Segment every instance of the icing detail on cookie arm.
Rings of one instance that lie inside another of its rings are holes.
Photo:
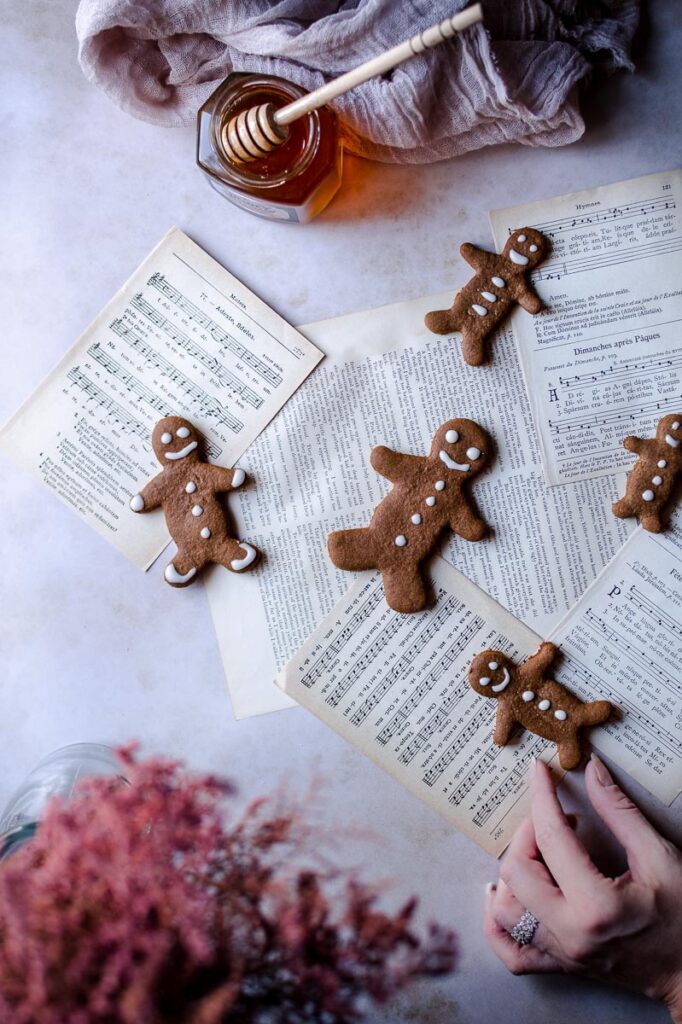
[[[165,452],[164,455],[167,460],[178,460],[184,458],[197,448],[198,444],[198,441],[193,441],[179,451],[171,452]]]
[[[670,446],[674,448],[678,448],[681,442],[673,437],[669,434],[665,434],[665,442]]]
[[[138,493],[132,497],[130,503],[130,507],[133,512],[139,512],[143,510],[145,506],[144,498]]]
[[[184,574],[180,574],[176,569],[172,562],[165,567],[164,576],[167,582],[171,584],[182,584],[187,582],[193,578],[196,575],[197,569],[193,567]]]
[[[492,691],[496,693],[500,693],[504,691],[509,684],[511,677],[509,672],[506,667],[503,670],[503,680],[498,684],[492,686]]]
[[[235,571],[240,571],[246,568],[253,563],[257,556],[257,552],[256,549],[246,542],[240,541],[239,543],[241,548],[245,549],[248,553],[243,558],[231,560],[231,568]]]
[[[470,468],[470,464],[460,464],[453,460],[444,450],[440,450],[439,457],[444,464],[450,469],[462,472],[467,472]]]
[[[246,475],[244,470],[240,468],[235,468],[233,471],[232,480],[232,484],[231,484],[233,488],[239,488],[244,482],[246,478]]]
[[[511,261],[517,265],[522,266],[526,266],[529,262],[529,258],[520,253],[516,250],[512,248],[509,254]]]

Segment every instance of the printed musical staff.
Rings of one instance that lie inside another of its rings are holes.
[[[654,675],[659,682],[674,694],[682,694],[682,682],[675,682],[653,659],[650,652],[643,650],[631,641],[631,637],[621,632],[598,615],[589,607],[585,614],[585,624],[593,629],[595,633],[603,637],[614,646],[620,655],[626,657],[650,675]]]
[[[642,377],[648,378],[658,373],[668,370],[677,370],[682,368],[682,352],[678,355],[662,358],[656,356],[631,363],[617,364],[610,365],[605,368],[597,368],[593,371],[568,377],[559,376],[555,391],[570,392],[603,384],[611,384]]]
[[[463,680],[457,686],[453,686],[450,692],[434,713],[401,752],[399,758],[399,763],[408,765],[413,759],[424,747],[435,733],[448,723],[455,708],[469,692],[470,688],[467,680]]]
[[[479,805],[473,820],[474,825],[480,828],[484,826],[498,807],[502,806],[509,794],[521,790],[524,784],[529,765],[547,748],[549,742],[542,739],[536,739],[525,753],[518,760],[514,767],[499,784],[491,796]]]
[[[494,718],[495,710],[492,703],[482,702],[465,726],[459,730],[455,739],[426,772],[423,776],[423,783],[431,788],[439,780],[443,773],[457,757],[460,751],[476,734],[484,725],[487,729]]]
[[[659,196],[652,199],[631,202],[618,206],[614,206],[604,209],[595,209],[587,213],[579,213],[574,216],[568,216],[547,221],[533,226],[544,233],[553,236],[565,231],[572,231],[577,228],[590,227],[600,224],[610,224],[631,219],[647,218],[652,214],[659,214],[676,208],[676,202],[672,196],[667,197]]]
[[[493,769],[495,760],[499,753],[501,748],[491,743],[474,763],[473,767],[465,774],[462,781],[448,796],[448,802],[454,805],[460,804],[465,797],[477,783]]]
[[[336,707],[354,683],[362,678],[374,660],[382,654],[388,647],[393,637],[399,632],[401,625],[397,616],[390,616],[372,644],[366,649],[361,658],[353,662],[352,666],[349,670],[326,698],[327,703],[331,706]]]
[[[118,422],[123,430],[137,435],[144,443],[146,448],[150,449],[150,432],[148,426],[133,417],[118,403],[95,384],[77,366],[68,371],[67,377],[72,383],[77,385],[88,397],[96,402],[104,411]]]
[[[133,375],[124,370],[120,365],[102,349],[99,342],[95,342],[87,350],[89,356],[100,364],[111,376],[115,377],[124,383],[126,387],[140,397],[163,417],[174,414],[170,408],[159,396],[144,385]]]
[[[244,424],[226,408],[197,384],[186,377],[184,373],[161,355],[121,319],[115,319],[110,325],[111,329],[124,340],[147,361],[153,365],[178,386],[196,404],[203,415],[218,419],[220,423],[236,434],[243,428]]]
[[[226,368],[220,360],[212,356],[202,347],[177,328],[138,293],[131,300],[131,305],[167,334],[174,341],[194,358],[201,363],[220,381],[241,398],[253,407],[258,409],[263,403],[263,398],[257,394]]]
[[[303,676],[300,681],[304,687],[310,688],[321,678],[364,622],[370,617],[383,598],[383,585],[380,578],[378,582],[360,607],[353,615],[346,626],[337,634],[332,642],[324,649],[311,668]]]
[[[164,295],[180,308],[193,320],[204,328],[220,346],[229,350],[248,365],[260,376],[274,387],[278,387],[282,382],[282,376],[270,366],[253,353],[248,347],[233,337],[174,287],[170,283],[164,275],[157,273],[151,276],[148,283]]]
[[[546,264],[531,273],[531,277],[534,282],[546,280],[558,280],[569,275],[592,272],[605,268],[671,254],[682,251],[682,234],[663,239],[596,253],[591,255],[566,258],[559,261],[550,259]]]
[[[682,624],[650,600],[633,584],[626,593],[626,598],[678,642],[682,637]]]
[[[606,412],[601,412],[593,415],[570,417],[559,420],[548,420],[548,425],[551,432],[556,435],[560,435],[580,430],[591,429],[601,426],[636,423],[644,416],[654,416],[658,419],[667,413],[677,411],[682,401],[682,392],[662,401],[652,401],[643,403],[630,407],[624,407]]]

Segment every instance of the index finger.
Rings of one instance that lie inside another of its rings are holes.
[[[535,766],[532,783],[532,818],[537,845],[552,876],[565,896],[570,900],[579,897],[589,899],[605,880],[594,864],[570,825],[559,802],[550,770],[543,762],[538,760]]]

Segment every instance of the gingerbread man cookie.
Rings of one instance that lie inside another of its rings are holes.
[[[599,725],[607,720],[613,708],[608,701],[602,700],[584,703],[547,674],[558,653],[558,648],[550,642],[543,642],[535,654],[518,667],[501,651],[487,650],[476,656],[471,664],[468,675],[470,685],[478,694],[498,700],[493,741],[500,746],[506,745],[516,724],[557,744],[561,768],[570,770],[578,766],[581,760],[579,733],[580,728]]]
[[[162,471],[131,499],[130,506],[134,512],[147,512],[162,506],[171,537],[177,546],[177,553],[165,569],[164,577],[171,586],[184,587],[193,582],[201,568],[209,562],[219,563],[234,572],[244,572],[256,562],[258,553],[254,546],[231,538],[224,508],[216,496],[241,486],[246,478],[243,469],[227,469],[204,462],[201,453],[201,436],[189,421],[177,416],[169,416],[158,422],[152,434],[152,444],[155,455],[163,467]]]
[[[651,532],[660,533],[666,525],[665,508],[673,494],[682,468],[682,413],[662,417],[658,424],[655,438],[643,439],[633,436],[625,437],[623,444],[627,450],[636,453],[639,457],[628,477],[625,496],[612,506],[613,514],[620,518],[638,517],[642,527]]]
[[[429,456],[425,457],[403,454],[382,446],[373,449],[369,459],[374,469],[393,483],[394,487],[376,508],[368,527],[334,532],[328,537],[328,549],[332,562],[340,569],[355,571],[377,568],[382,572],[386,602],[397,612],[415,612],[425,608],[427,600],[422,564],[434,548],[441,533],[448,527],[468,541],[480,541],[487,532],[487,525],[477,514],[467,491],[468,483],[485,468],[492,456],[493,446],[491,438],[480,426],[468,419],[453,419],[442,425],[435,434]]]
[[[450,309],[429,312],[425,317],[425,326],[436,334],[447,334],[458,330],[462,336],[462,355],[470,366],[480,366],[486,359],[486,339],[518,303],[530,314],[537,314],[545,307],[525,277],[547,258],[550,248],[549,240],[536,229],[522,228],[511,235],[501,255],[488,252],[466,242],[460,248],[460,253],[477,274],[458,292]]]

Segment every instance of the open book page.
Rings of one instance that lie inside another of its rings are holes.
[[[529,277],[548,309],[534,317],[516,308],[512,322],[539,439],[546,478],[550,485],[585,479],[630,468],[633,458],[621,447],[625,435],[653,436],[658,419],[667,412],[679,412],[682,401],[682,351],[679,340],[682,320],[682,171],[676,170],[492,212],[490,216],[496,247],[501,251],[511,230],[524,226],[535,227],[550,237],[553,251],[548,261]]]
[[[163,515],[135,516],[129,511],[129,499],[159,470],[149,442],[154,424],[167,414],[181,415],[193,421],[206,436],[209,459],[230,468],[321,359],[322,353],[175,227],[157,246],[31,397],[0,431],[0,447],[33,473],[136,565],[146,569],[169,541]]]
[[[673,529],[661,535],[638,529],[552,635],[553,641],[561,646],[564,655],[556,676],[580,695],[613,700],[620,710],[612,722],[592,732],[594,744],[661,800],[669,805],[682,790],[682,682],[679,675],[682,662],[682,514],[676,513]]]
[[[537,650],[540,638],[439,557],[432,564],[435,605],[416,615],[398,615],[386,605],[380,573],[363,573],[282,672],[277,682],[285,691],[490,853],[500,855],[527,810],[527,773],[535,756],[557,763],[556,747],[548,741],[517,729],[508,745],[500,748],[491,741],[497,701],[479,696],[468,683],[467,671],[473,656],[489,646],[521,659]]]
[[[507,331],[497,342],[495,361],[483,369],[466,366],[453,339],[431,335],[422,324],[425,312],[449,304],[451,297],[442,294],[328,320],[303,328],[308,337],[330,354],[251,447],[243,467],[255,476],[256,488],[233,501],[241,533],[265,552],[263,564],[237,582],[220,568],[208,574],[208,594],[236,717],[276,709],[286,700],[270,682],[350,586],[354,576],[334,568],[325,549],[328,534],[335,529],[364,526],[391,485],[368,464],[371,448],[381,443],[399,451],[426,454],[437,426],[452,417],[468,417],[480,423],[495,439],[498,451],[491,468],[472,485],[480,512],[495,531],[489,539],[473,544],[448,535],[442,553],[450,562],[541,635],[547,635],[624,542],[633,525],[610,515],[610,505],[622,489],[622,481],[611,477],[548,490],[543,481],[535,435],[511,332]]]

